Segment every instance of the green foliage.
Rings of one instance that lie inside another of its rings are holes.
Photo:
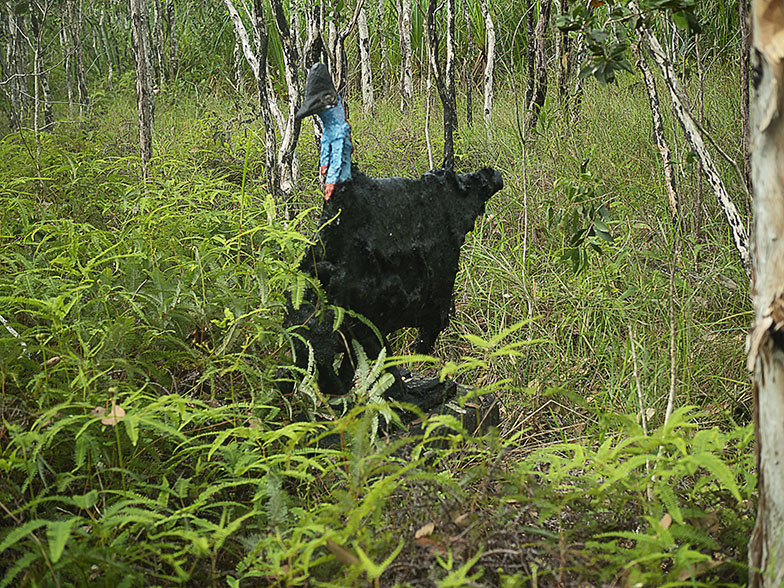
[[[584,159],[581,165],[579,179],[559,178],[554,186],[566,197],[567,208],[561,208],[551,202],[548,208],[548,226],[552,229],[558,228],[564,232],[568,243],[562,254],[563,259],[571,262],[573,270],[577,273],[584,271],[588,265],[588,247],[601,254],[601,245],[614,242],[609,225],[610,213],[600,191],[600,182],[588,169],[589,159]]]
[[[695,12],[697,5],[696,0],[641,0],[637,3],[639,8],[631,9],[626,2],[602,1],[598,2],[575,3],[568,12],[557,16],[557,26],[564,32],[579,32],[584,34],[588,58],[582,66],[579,74],[581,78],[593,77],[603,84],[616,82],[616,72],[623,71],[634,72],[628,58],[628,50],[637,37],[636,29],[641,25],[650,26],[658,17],[671,18],[675,25],[684,30],[697,35],[702,31]]]

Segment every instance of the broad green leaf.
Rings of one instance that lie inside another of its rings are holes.
[[[73,525],[77,521],[76,517],[62,521],[51,521],[47,523],[47,537],[49,545],[50,556],[52,563],[56,563],[60,559],[71,533],[71,529]]]
[[[136,414],[126,415],[124,421],[126,432],[132,445],[135,447],[137,444],[139,436],[139,416]]]
[[[87,494],[83,495],[73,495],[72,499],[76,505],[83,510],[87,510],[93,507],[98,501],[99,494],[97,490],[90,490]]]

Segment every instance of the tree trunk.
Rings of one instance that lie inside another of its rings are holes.
[[[12,97],[9,86],[11,82],[11,78],[8,68],[8,61],[5,59],[0,59],[0,86],[8,102],[8,117],[11,128],[17,129],[18,125],[16,118],[16,113],[13,108],[12,101]],[[8,22],[4,14],[0,14],[0,41],[6,48],[9,38],[9,32],[7,29]]]
[[[282,5],[281,0],[270,0],[274,20],[281,42],[284,60],[284,70],[288,91],[288,114],[278,153],[278,166],[281,191],[287,195],[292,195],[298,176],[298,164],[295,157],[295,150],[301,127],[301,122],[294,117],[300,106],[301,100],[301,91],[298,76],[298,59],[296,45],[291,36],[289,25]]]
[[[691,114],[681,85],[659,42],[648,27],[641,23],[639,30],[642,40],[648,49],[662,75],[670,95],[674,114],[683,130],[689,145],[696,155],[705,176],[713,191],[730,227],[733,240],[745,271],[751,278],[751,262],[748,236],[744,223],[731,199],[711,156],[706,147],[701,133]],[[636,12],[640,12],[635,1],[628,4]]]
[[[557,61],[558,79],[558,94],[562,112],[569,112],[569,83],[571,75],[571,67],[573,59],[571,53],[571,39],[567,32],[558,31],[556,34],[558,43],[559,52]],[[559,13],[564,14],[569,11],[569,0],[560,0],[558,9]]]
[[[672,156],[664,135],[664,128],[659,99],[654,76],[647,62],[638,45],[634,50],[638,66],[642,72],[648,96],[652,117],[654,139],[661,156],[664,172],[665,182],[671,218],[676,227],[680,227],[681,217],[681,208],[678,196],[674,172],[672,164]]]
[[[435,23],[436,0],[429,0],[426,18],[427,38],[427,49],[430,63],[443,108],[444,148],[444,156],[442,167],[448,169],[454,169],[454,134],[457,130],[457,118],[454,82],[454,47],[450,49],[449,44],[454,42],[454,0],[447,0],[447,39],[446,66],[444,71],[438,58],[439,50],[439,44],[436,21]]]
[[[280,190],[280,182],[277,149],[277,140],[273,123],[275,115],[273,107],[275,105],[274,96],[270,89],[267,67],[268,35],[262,0],[253,0],[251,17],[255,41],[255,50],[251,43],[250,38],[241,18],[234,5],[232,0],[224,0],[224,4],[233,23],[236,41],[239,45],[256,81],[257,92],[260,108],[265,129],[265,169],[267,180],[267,190],[276,197]]]
[[[322,12],[324,8],[323,2],[318,4],[309,6],[305,10],[306,20],[306,39],[304,44],[302,70],[307,72],[313,64],[320,62],[324,62],[325,47],[322,30]]]
[[[22,50],[20,24],[16,14],[14,5],[9,3],[7,7],[7,14],[8,32],[6,50],[7,91],[9,99],[9,108],[11,125],[18,130],[21,129],[21,123],[23,116],[23,108],[24,72],[20,65],[23,59],[19,52]]]
[[[80,116],[84,114],[89,105],[89,99],[84,62],[83,48],[81,43],[82,23],[82,19],[81,0],[69,0],[67,3],[68,25],[71,47],[73,48],[75,60],[75,74],[79,98],[79,102]],[[147,14],[146,6],[139,6],[144,9],[144,14]],[[150,41],[145,41],[148,45]],[[147,15],[144,19],[148,20]]]
[[[277,139],[270,104],[274,102],[274,96],[269,95],[267,90],[268,68],[268,47],[269,37],[262,0],[253,0],[253,26],[255,37],[256,56],[258,65],[258,73],[256,77],[257,94],[265,132],[265,172],[268,192],[277,198],[279,194],[279,179],[277,161]]]
[[[469,9],[469,2],[466,0],[463,1],[464,16],[466,23],[467,49],[464,56],[463,63],[463,68],[465,80],[466,96],[466,126],[470,128],[473,124],[473,104],[472,106],[473,91],[472,58],[474,39],[473,25]]]
[[[149,32],[149,18],[146,11],[145,0],[130,0],[130,12],[132,35],[132,42],[136,65],[136,81],[138,116],[141,156],[144,180],[148,178],[150,165],[152,157],[152,138],[154,122],[154,101],[152,77],[152,69]]]
[[[528,110],[526,128],[530,128],[539,114],[544,104],[546,98],[548,83],[545,36],[550,18],[552,0],[539,0],[539,13],[533,35],[533,58],[534,62],[533,73],[533,79],[529,80],[530,100],[527,105]]]
[[[444,105],[444,169],[454,169],[454,135],[458,129],[455,77],[455,23],[456,19],[455,0],[446,0],[446,58],[445,71],[446,101]]]
[[[42,53],[43,45],[43,27],[39,20],[37,12],[39,8],[35,3],[30,3],[30,16],[33,50],[34,111],[33,112],[36,149],[36,162],[40,161],[40,154],[41,150],[40,135],[41,131],[53,124],[53,114],[47,74]],[[49,8],[48,3],[40,7],[43,13],[41,18],[45,18]],[[41,127],[39,114],[42,109],[44,114],[44,128]]]
[[[698,78],[698,94],[697,98],[698,118],[700,127],[704,129],[704,72],[702,56],[700,45],[701,35],[695,35],[695,48]],[[697,175],[697,189],[693,209],[692,220],[693,218],[693,236],[699,242],[701,233],[702,221],[703,191],[704,193],[703,173],[698,163]],[[751,190],[747,178],[743,178],[747,185],[747,189]],[[748,206],[749,213],[751,210],[751,204],[749,201]]]
[[[784,327],[784,177],[780,174],[784,166],[784,117],[780,106],[784,97],[784,53],[779,40],[784,33],[784,20],[781,16],[780,0],[752,0],[753,49],[752,54],[754,77],[751,90],[751,173],[754,196],[754,284],[752,289],[755,312],[755,324],[749,338],[749,368],[754,370],[755,433],[758,468],[759,505],[756,522],[749,544],[749,587],[754,588],[780,588],[784,582],[784,469],[781,462],[784,449],[784,337],[781,332]]]
[[[333,58],[332,66],[330,71],[336,88],[339,94],[344,100],[344,107],[347,117],[350,116],[348,100],[347,99],[347,86],[348,66],[347,55],[345,49],[345,44],[348,37],[357,25],[360,13],[364,4],[364,0],[357,0],[352,17],[344,27],[338,28],[338,15],[335,10],[335,17],[330,24],[334,24],[335,28],[334,33],[330,27],[330,37],[331,51]],[[334,35],[334,43],[331,41]]]
[[[154,59],[155,73],[154,79],[160,89],[163,85],[165,76],[164,61],[164,54],[163,31],[160,0],[152,0],[153,12],[152,43],[152,47]]]
[[[411,105],[413,93],[412,58],[411,35],[411,0],[403,0],[398,4],[401,60],[400,84],[401,102],[401,111],[405,112]]]
[[[74,97],[73,78],[74,80],[72,61],[71,55],[72,55],[70,40],[70,36],[67,31],[67,25],[63,24],[59,35],[63,56],[65,75],[65,82],[68,101],[68,109],[69,115],[73,115]]]
[[[524,104],[527,109],[531,103],[535,86],[535,31],[534,33],[535,25],[534,12],[537,4],[536,0],[526,0],[526,14],[527,57],[526,61],[527,79]]]
[[[233,52],[233,70],[235,91],[239,93],[243,90],[242,63],[243,51],[239,39],[235,38],[235,42]]]
[[[749,0],[738,0],[741,39],[740,70],[740,99],[741,121],[741,135],[743,159],[743,170],[747,186],[750,186],[751,174],[751,158],[749,146],[750,138],[749,115],[750,104],[749,93],[749,70],[750,48]]]
[[[98,26],[98,30],[101,40],[101,45],[103,49],[107,63],[107,83],[109,88],[112,89],[113,77],[113,61],[110,53],[108,40],[105,27],[105,21],[106,13],[105,9],[101,6]]]
[[[432,66],[429,61],[428,63],[425,94],[426,108],[424,126],[425,137],[428,156],[429,169],[434,169],[434,164],[432,144],[430,133],[431,103],[432,77],[433,73]]]
[[[486,31],[486,63],[484,73],[484,106],[483,115],[488,137],[492,137],[492,127],[493,91],[493,84],[496,37],[494,25],[487,0],[481,0],[481,5]]]
[[[364,8],[360,10],[358,24],[360,57],[361,59],[361,79],[363,102],[363,109],[368,113],[374,113],[375,107],[371,62],[370,45],[370,39],[366,14]]]
[[[168,31],[168,81],[175,81],[178,69],[178,55],[177,32],[175,20],[175,8],[173,0],[168,0],[166,4],[166,20]]]
[[[377,30],[379,31],[380,65],[379,71],[380,75],[380,87],[382,95],[384,95],[383,89],[389,89],[390,77],[390,64],[388,47],[387,42],[387,36],[381,32],[386,19],[386,2],[379,2],[376,16]]]

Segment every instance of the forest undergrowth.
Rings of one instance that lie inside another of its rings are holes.
[[[756,487],[749,375],[745,371],[744,342],[751,315],[748,284],[720,212],[706,188],[700,199],[696,163],[684,149],[674,153],[685,218],[680,234],[670,220],[643,86],[624,75],[614,87],[588,86],[576,120],[548,102],[535,129],[523,134],[513,91],[499,95],[491,138],[479,118],[468,128],[462,114],[456,157],[459,172],[490,164],[503,173],[506,188],[492,199],[463,248],[452,322],[429,359],[410,355],[414,334],[403,331],[393,339],[395,358],[367,358],[352,394],[359,403],[344,414],[309,386],[283,397],[274,385],[278,368],[290,361],[291,340],[281,323],[287,297],[297,300],[309,279],[297,271],[298,258],[313,237],[321,201],[314,134],[305,124],[298,149],[302,173],[301,189],[290,201],[275,201],[264,189],[262,126],[251,103],[177,84],[162,90],[157,103],[154,165],[148,183],[141,183],[131,79],[97,102],[90,117],[43,135],[38,159],[33,134],[9,133],[0,143],[0,313],[0,390],[2,394],[0,437],[0,586],[354,586],[741,586],[747,579],[746,546],[754,520]],[[498,395],[503,421],[497,432],[477,437],[449,416],[425,415],[424,435],[386,434],[376,425],[390,407],[367,400],[386,360]],[[402,119],[395,101],[380,101],[374,116],[351,109],[356,164],[369,175],[417,177],[428,169],[424,97]],[[734,98],[723,72],[715,72],[704,102],[714,141],[736,154]],[[439,154],[437,114],[428,124]],[[740,195],[739,181],[725,165],[729,185]],[[675,409],[664,423],[671,388]]]

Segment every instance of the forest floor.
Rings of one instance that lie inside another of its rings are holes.
[[[681,139],[673,142],[685,223],[682,235],[673,229],[643,86],[629,76],[608,88],[590,84],[574,119],[551,103],[524,140],[513,91],[500,93],[490,138],[478,115],[470,128],[461,113],[456,168],[463,173],[490,164],[503,173],[505,186],[490,202],[464,246],[456,284],[454,318],[429,358],[411,355],[415,333],[403,330],[391,341],[396,358],[364,358],[350,408],[322,397],[306,373],[296,395],[280,396],[274,382],[278,368],[291,360],[282,318],[286,300],[305,286],[297,261],[314,233],[321,203],[315,141],[307,123],[298,146],[303,180],[294,199],[275,202],[263,188],[261,123],[250,103],[219,91],[196,94],[180,86],[163,89],[157,99],[155,161],[149,182],[141,183],[132,88],[128,83],[95,105],[89,118],[42,136],[40,159],[31,134],[9,133],[0,143],[0,310],[17,334],[0,327],[1,469],[0,585],[115,586],[168,585],[633,586],[737,586],[747,580],[746,545],[754,521],[756,484],[749,375],[745,372],[744,341],[751,318],[749,283],[729,238],[726,223]],[[379,424],[391,414],[384,404],[365,404],[386,361],[498,395],[503,424],[490,435],[474,436],[447,416],[426,417],[423,434],[385,437]],[[440,152],[440,110],[427,122],[422,98],[402,117],[393,101],[381,101],[374,116],[351,108],[355,161],[367,175],[418,177],[429,168],[425,124]],[[726,152],[738,153],[735,80],[716,70],[705,90],[706,127]],[[722,171],[740,210],[748,212],[738,178],[723,162]],[[671,389],[675,411],[664,423]],[[291,418],[299,411],[312,415],[305,423]]]

